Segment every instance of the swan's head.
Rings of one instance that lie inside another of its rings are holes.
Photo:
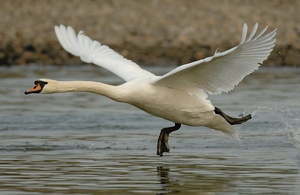
[[[34,93],[39,94],[44,94],[55,93],[57,84],[56,85],[57,81],[48,79],[41,79],[34,81],[34,86],[31,88],[25,91],[26,96],[28,94]]]

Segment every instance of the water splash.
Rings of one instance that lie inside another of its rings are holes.
[[[300,120],[299,118],[295,118],[297,119],[294,119],[290,121],[286,121],[285,126],[286,124],[286,128],[288,132],[287,136],[290,141],[295,147],[300,148]]]
[[[291,105],[271,106],[256,106],[249,108],[245,109],[245,111],[241,115],[245,115],[249,113],[261,123],[261,130],[265,130],[266,135],[277,136],[281,136],[285,138],[290,143],[295,147],[300,148],[300,117],[299,119],[300,111],[299,106],[294,106],[298,104]],[[265,124],[266,129],[264,129],[262,124]],[[253,116],[260,116],[256,117]]]
[[[266,112],[270,114],[271,113],[284,113],[289,115],[290,117],[292,114],[292,110],[293,112],[294,107],[293,105],[289,105],[273,106],[261,105],[257,105],[253,107],[246,108],[242,114],[245,115],[248,113],[249,113],[253,116],[254,116],[259,113],[263,113]]]

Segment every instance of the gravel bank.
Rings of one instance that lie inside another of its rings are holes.
[[[267,61],[265,61],[265,65],[279,65],[300,66],[300,19],[299,15],[300,1],[296,0],[274,0],[270,1],[254,0],[212,0],[208,1],[204,0],[84,0],[0,0],[1,5],[0,10],[2,16],[0,24],[0,65],[23,64],[55,64],[59,65],[81,63],[79,59],[72,56],[63,51],[55,37],[53,25],[62,24],[73,26],[77,31],[82,29],[88,35],[111,47],[130,59],[144,65],[163,64],[173,64],[177,65],[212,55],[217,48],[222,51],[239,43],[243,23],[247,23],[251,28],[257,21],[261,28],[268,25],[270,29],[278,28],[276,47]]]

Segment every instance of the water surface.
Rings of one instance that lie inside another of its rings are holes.
[[[42,66],[28,66],[16,67],[0,67],[0,107],[0,194],[170,194],[300,194],[300,188],[300,92],[299,88],[300,78],[300,69],[290,68],[262,68],[247,78],[230,93],[209,97],[213,103],[227,113],[234,116],[251,113],[254,119],[239,126],[241,142],[230,139],[222,134],[203,127],[190,127],[184,126],[178,131],[171,134],[170,140],[171,152],[163,157],[156,156],[156,141],[161,128],[174,125],[172,123],[152,116],[129,105],[117,103],[99,95],[84,93],[70,93],[50,95],[24,95],[24,91],[32,86],[34,79],[47,78],[63,80],[90,80],[116,84],[122,83],[122,80],[99,68],[92,66],[74,66],[64,67]],[[150,69],[157,74],[162,74],[173,68],[172,67]]]

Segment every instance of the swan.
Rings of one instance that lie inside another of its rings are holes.
[[[257,22],[247,37],[248,28],[247,24],[243,24],[242,36],[239,44],[236,46],[223,52],[216,51],[213,56],[182,65],[161,76],[157,76],[150,72],[143,69],[137,64],[132,61],[125,58],[107,46],[87,36],[81,30],[77,35],[72,27],[61,25],[54,27],[57,38],[63,48],[72,55],[80,57],[83,62],[92,63],[108,70],[120,77],[125,81],[123,84],[115,86],[103,83],[90,81],[60,81],[48,79],[39,79],[33,82],[35,86],[25,91],[25,94],[47,94],[67,92],[89,92],[105,96],[116,101],[130,104],[148,113],[175,123],[174,126],[161,129],[157,144],[157,155],[163,156],[163,153],[170,151],[168,141],[170,133],[179,129],[181,125],[194,126],[203,126],[220,131],[233,138],[239,140],[236,129],[233,125],[243,123],[252,118],[250,114],[239,118],[231,117],[227,115],[219,108],[212,105],[211,101],[207,99],[208,94],[218,94],[231,91],[243,78],[259,68],[259,67],[267,58],[273,49],[275,42],[276,29],[266,34],[267,26],[261,32],[257,33],[258,26]]]

